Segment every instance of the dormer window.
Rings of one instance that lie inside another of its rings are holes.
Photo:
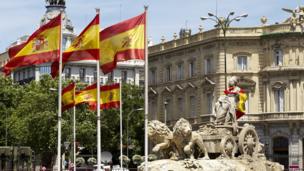
[[[279,49],[275,49],[274,52],[274,66],[282,66],[283,64],[283,54],[282,50],[278,48]]]

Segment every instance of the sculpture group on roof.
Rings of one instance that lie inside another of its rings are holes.
[[[50,5],[65,5],[65,0],[46,0],[46,3]]]

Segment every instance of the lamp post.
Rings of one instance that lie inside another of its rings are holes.
[[[217,17],[219,16],[212,14],[214,13],[208,13],[208,17],[201,17],[201,20],[208,20],[208,19],[213,21],[216,23],[215,27],[220,28],[223,33],[224,40],[223,38],[224,44],[224,66],[225,84],[225,89],[227,89],[227,67],[226,46],[226,35],[228,28],[229,30],[230,25],[233,21],[237,21],[237,22],[241,20],[241,18],[245,18],[249,15],[248,14],[244,14],[233,17],[231,16],[234,16],[235,12],[231,12],[226,16],[228,17]]]
[[[127,157],[129,157],[128,154],[129,139],[128,130],[129,120],[129,116],[136,111],[144,111],[144,108],[139,108],[132,110],[128,113],[127,118],[127,131],[126,129],[127,133],[126,137],[127,135]]]

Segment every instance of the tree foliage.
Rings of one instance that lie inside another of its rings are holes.
[[[58,80],[53,80],[47,75],[42,77],[38,83],[34,81],[25,85],[19,85],[8,78],[0,77],[0,142],[0,146],[4,146],[6,141],[5,130],[8,129],[7,138],[8,146],[29,146],[34,150],[36,155],[41,159],[42,164],[49,166],[56,155],[57,143],[57,121],[58,95],[57,91],[50,91],[58,88]],[[144,132],[143,111],[133,111],[143,107],[143,89],[137,86],[131,85],[123,85],[122,97],[123,105],[123,113],[124,145],[127,141],[126,134],[127,115],[129,114],[129,144],[135,148],[129,149],[129,157],[132,154],[142,154],[144,143]],[[97,123],[95,111],[90,111],[86,105],[82,104],[77,107],[76,118],[77,140],[89,153],[96,154],[96,146],[97,142],[96,135],[96,127]],[[103,151],[109,151],[113,154],[114,159],[118,159],[120,147],[119,110],[115,110],[101,111],[101,142]],[[72,142],[72,110],[68,110],[62,114],[62,141],[67,141]],[[79,83],[80,87],[86,86]],[[66,81],[64,85],[69,84]],[[123,153],[126,154],[126,148]]]

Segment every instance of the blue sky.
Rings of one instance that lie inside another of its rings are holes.
[[[77,34],[82,30],[95,15],[95,8],[101,8],[101,27],[106,27],[128,18],[132,17],[141,13],[144,5],[149,5],[148,16],[148,33],[154,44],[159,43],[161,36],[165,36],[167,40],[171,40],[174,32],[178,33],[181,28],[186,26],[192,29],[192,33],[197,33],[199,25],[203,26],[205,30],[211,29],[214,24],[210,21],[201,22],[200,16],[206,16],[209,11],[215,13],[216,7],[216,0],[126,0],[67,0],[67,12],[68,16],[72,21]],[[0,53],[4,51],[7,46],[23,35],[30,34],[38,28],[40,20],[46,10],[44,0],[1,0],[0,5]],[[265,15],[268,19],[268,23],[280,22],[289,17],[289,14],[281,10],[282,7],[295,9],[298,5],[304,5],[303,0],[218,0],[218,5],[217,12],[219,16],[226,16],[231,10],[238,14],[248,13],[250,15],[238,23],[233,23],[232,26],[256,26],[260,25],[260,18]]]

